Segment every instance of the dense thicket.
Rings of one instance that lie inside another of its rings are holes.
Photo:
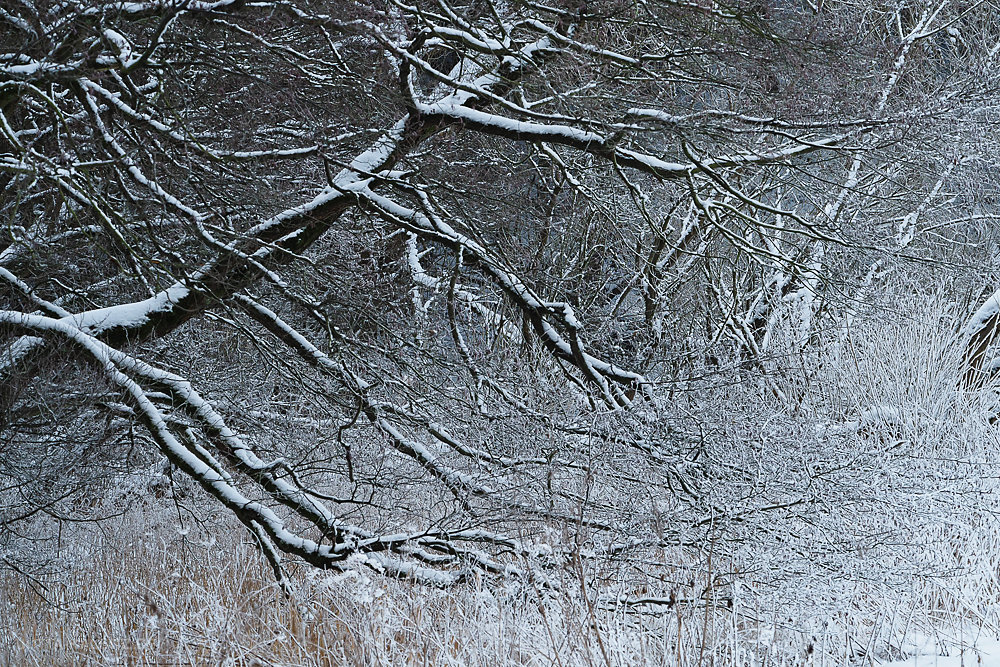
[[[368,567],[438,585],[458,584],[477,571],[552,586],[559,564],[578,561],[636,563],[660,593],[684,586],[708,600],[737,581],[769,583],[813,568],[832,569],[864,541],[896,546],[940,497],[937,473],[917,457],[928,422],[956,409],[944,398],[930,417],[906,400],[958,388],[962,341],[942,334],[976,308],[995,271],[997,8],[994,3],[684,2],[299,1],[69,2],[13,0],[0,4],[0,321],[3,330],[0,456],[0,555],[15,568],[36,566],[63,522],[104,516],[115,507],[168,494],[198,516],[221,504],[256,537],[280,579],[282,560],[293,557],[323,568]],[[718,543],[736,570],[679,585],[674,553],[700,558]],[[852,331],[888,331],[900,322],[943,338],[930,345],[856,341]],[[903,513],[865,533],[850,508],[877,496]],[[862,397],[852,384],[871,363],[870,378],[903,368],[896,395]],[[978,387],[993,338],[980,325],[970,382]],[[967,458],[951,451],[961,481],[979,484]],[[913,483],[893,491],[885,474]]]

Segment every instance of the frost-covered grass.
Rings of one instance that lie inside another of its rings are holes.
[[[713,607],[682,600],[669,608],[637,607],[630,610],[600,602],[600,583],[582,587],[571,566],[561,577],[562,589],[548,594],[524,585],[436,590],[382,578],[365,571],[341,572],[295,571],[296,594],[284,600],[251,543],[171,529],[168,516],[157,515],[158,528],[147,522],[150,516],[132,515],[66,555],[69,568],[49,584],[45,601],[21,579],[7,574],[0,582],[0,663],[14,665],[88,664],[362,665],[809,665],[867,664],[864,653],[900,659],[916,648],[966,655],[966,664],[975,664],[975,655],[953,629],[979,621],[957,589],[924,598],[925,607],[907,607],[888,597],[854,596],[854,607],[827,618],[800,618],[795,607],[752,607],[750,590],[736,596],[733,605]],[[884,652],[886,640],[898,647],[895,655]],[[962,593],[980,597],[983,590],[966,588]],[[616,576],[629,577],[628,568],[619,569]]]
[[[398,665],[698,664],[722,659],[726,645],[703,649],[695,639],[704,628],[703,612],[682,606],[679,613],[645,616],[592,606],[596,596],[585,596],[569,572],[562,591],[544,593],[530,586],[516,585],[488,589],[481,584],[450,590],[437,590],[385,579],[364,570],[340,573],[301,570],[293,574],[297,592],[290,601],[282,596],[253,546],[249,542],[221,541],[146,524],[147,517],[133,515],[119,523],[116,531],[92,534],[93,542],[66,555],[70,566],[44,592],[44,599],[13,575],[1,579],[0,661],[13,665],[85,664]]]

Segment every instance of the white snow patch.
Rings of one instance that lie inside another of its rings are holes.
[[[92,310],[65,318],[75,328],[89,331],[92,335],[118,326],[129,327],[143,325],[148,319],[150,314],[154,312],[167,311],[189,294],[189,288],[178,283],[152,297],[141,301]]]
[[[918,637],[905,644],[903,648],[913,654],[909,658],[889,663],[877,663],[884,667],[1000,667],[1000,639],[989,637],[977,637],[965,644],[961,642],[944,642],[933,637]]]
[[[962,331],[962,337],[969,337],[977,333],[983,329],[991,318],[1000,311],[1000,290],[991,295],[968,321]]]

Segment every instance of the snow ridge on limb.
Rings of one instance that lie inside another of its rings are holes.
[[[307,490],[272,473],[282,468],[279,463],[265,463],[231,431],[210,403],[201,398],[183,378],[151,366],[109,346],[64,320],[0,309],[0,325],[29,335],[56,336],[73,346],[101,368],[110,381],[125,391],[134,413],[146,427],[164,455],[237,516],[242,523],[261,540],[264,553],[271,563],[282,586],[288,586],[281,572],[278,552],[294,555],[320,568],[350,569],[353,560],[391,576],[407,578],[432,586],[449,586],[462,582],[469,574],[466,563],[486,571],[522,575],[520,570],[499,564],[482,551],[460,547],[453,540],[490,543],[510,549],[511,539],[482,531],[460,531],[448,542],[438,533],[380,535],[337,521],[328,507]],[[337,537],[331,544],[300,535],[272,509],[241,492],[235,477],[204,449],[174,433],[170,422],[139,382],[129,376],[130,372],[160,388],[169,389],[174,400],[213,440],[225,442],[216,448],[225,458],[262,487],[274,499],[320,529],[322,537]],[[394,557],[390,553],[422,560],[434,568]],[[318,358],[330,359],[317,350]]]
[[[967,321],[960,334],[961,339],[966,341],[962,364],[963,364],[961,382],[964,389],[971,390],[981,388],[986,382],[989,376],[984,364],[988,350],[1000,334],[1000,289],[985,300],[979,308]]]
[[[481,132],[514,140],[543,142],[568,146],[602,158],[621,166],[635,169],[665,180],[678,180],[705,170],[779,162],[823,149],[836,149],[850,134],[841,134],[809,140],[798,139],[774,150],[717,157],[703,160],[701,164],[669,162],[647,153],[618,146],[619,139],[568,125],[559,125],[519,120],[464,106],[438,103],[418,106],[421,113],[429,118]]]

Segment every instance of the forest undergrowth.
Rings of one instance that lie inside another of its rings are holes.
[[[829,332],[822,359],[801,355],[756,390],[750,381],[698,390],[696,419],[704,436],[697,455],[698,507],[663,509],[666,499],[618,498],[621,515],[648,505],[654,522],[689,517],[674,545],[613,553],[555,526],[527,528],[522,537],[534,550],[509,559],[524,571],[545,570],[544,579],[476,577],[463,584],[442,590],[383,577],[359,561],[336,573],[285,563],[294,592],[286,599],[251,538],[230,518],[190,512],[198,497],[113,501],[121,514],[97,523],[65,523],[47,554],[60,566],[25,577],[9,569],[0,572],[0,663],[12,665],[86,664],[375,665],[816,665],[871,664],[908,658],[928,636],[941,654],[967,652],[970,665],[977,661],[972,637],[997,635],[1000,557],[996,493],[998,435],[989,421],[995,394],[991,387],[974,394],[960,392],[954,378],[961,351],[955,342],[963,307],[936,294],[900,298],[894,312],[858,313],[848,329]],[[766,397],[775,386],[796,400],[782,404]],[[561,534],[578,543],[552,556]],[[614,497],[614,489],[594,489],[594,496]]]

